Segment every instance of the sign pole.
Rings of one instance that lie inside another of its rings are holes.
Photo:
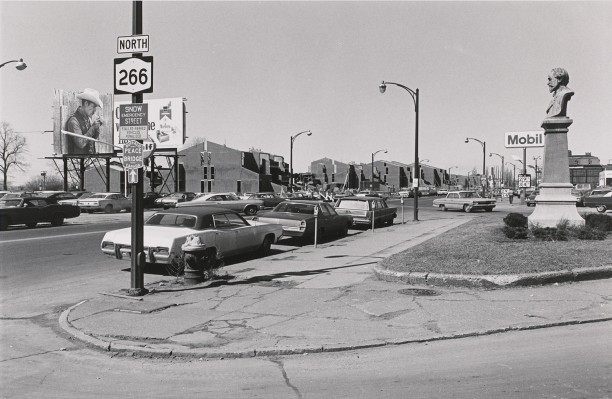
[[[131,287],[129,291],[130,295],[139,296],[146,294],[147,290],[144,287],[144,278],[145,256],[143,249],[144,231],[143,227],[144,221],[143,196],[143,168],[136,169],[137,177],[137,182],[131,184],[132,200],[131,229]],[[132,31],[133,35],[137,35],[142,34],[142,1],[132,1]],[[132,94],[132,103],[137,104],[143,102],[143,93]],[[143,53],[135,53],[134,57],[140,57]],[[142,139],[138,141],[142,144]]]

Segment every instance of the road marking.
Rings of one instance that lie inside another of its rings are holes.
[[[28,238],[24,239],[24,238],[9,240],[0,241],[0,244],[4,244],[17,242],[21,242],[31,240],[35,240],[37,241],[51,239],[63,239],[67,237],[76,236],[90,235],[109,232],[107,230],[102,230],[98,231],[86,232],[60,235],[54,236],[36,237]]]

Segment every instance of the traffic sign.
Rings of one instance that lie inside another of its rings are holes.
[[[124,53],[141,53],[149,51],[149,35],[134,35],[132,36],[121,36],[117,38],[117,53],[121,54]]]
[[[143,57],[119,58],[114,59],[114,79],[115,85],[114,90],[114,94],[128,94],[153,93],[153,56],[145,56]]]
[[[519,181],[518,179],[519,188],[527,188],[531,187],[531,175],[529,174],[519,174]]]
[[[149,139],[144,141],[143,142],[143,158],[146,159],[150,158],[156,148],[156,143]]]
[[[137,169],[130,169],[128,175],[128,183],[133,184],[139,183],[138,182],[138,174]]]
[[[125,169],[138,169],[144,167],[143,156],[143,144],[133,140],[128,142],[124,145],[123,154],[123,164]]]
[[[119,105],[119,138],[123,140],[146,140],[149,138],[148,133],[148,104],[144,103],[140,103],[136,104],[123,104]]]

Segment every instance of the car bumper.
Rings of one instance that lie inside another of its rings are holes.
[[[130,261],[132,257],[131,254],[131,246],[104,242],[101,247],[102,252],[107,255],[116,259]],[[145,260],[147,263],[164,264],[170,264],[172,259],[167,248],[155,247],[144,247],[143,251],[145,254]]]

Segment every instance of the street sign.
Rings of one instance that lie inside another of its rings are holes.
[[[531,175],[529,174],[519,174],[518,184],[519,188],[527,188],[531,187]]]
[[[125,140],[146,140],[149,138],[148,133],[148,104],[144,103],[137,104],[125,104],[119,105],[119,138]]]
[[[155,144],[152,140],[148,139],[148,140],[143,141],[143,158],[146,159],[150,158],[155,150],[156,149],[156,145]]]
[[[124,53],[143,53],[149,51],[149,35],[135,35],[133,36],[121,36],[117,38],[117,53],[121,54]]]
[[[128,183],[133,184],[139,183],[138,182],[138,174],[137,169],[130,169],[128,175]]]
[[[114,59],[114,79],[115,85],[114,90],[114,94],[128,94],[153,93],[153,56],[145,56],[143,57],[121,58]]]
[[[130,141],[124,145],[123,154],[123,164],[125,169],[138,169],[144,167],[143,156],[143,145],[136,141]]]

